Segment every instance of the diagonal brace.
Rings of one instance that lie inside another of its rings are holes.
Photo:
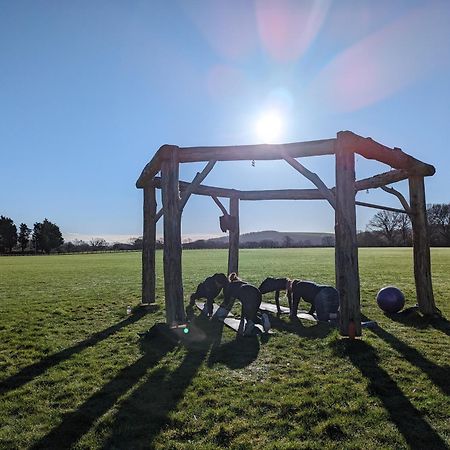
[[[284,160],[305,177],[311,181],[325,197],[333,208],[336,209],[336,201],[334,193],[329,189],[316,173],[311,172],[294,158],[286,154],[283,155]]]
[[[180,202],[180,211],[182,211],[187,202],[194,191],[197,188],[210,172],[213,168],[217,161],[216,160],[212,160],[208,162],[208,163],[201,172],[197,172],[197,173],[190,185],[185,189],[181,197]]]
[[[197,188],[210,172],[214,166],[217,160],[212,160],[208,162],[208,163],[202,171],[197,173],[192,182],[187,186],[182,195],[180,199],[180,210],[181,212],[192,194],[195,190]],[[163,213],[162,207],[157,213],[155,217],[155,223],[162,217]]]
[[[229,215],[228,212],[224,206],[216,196],[211,196],[211,197],[216,204],[225,216]]]
[[[411,215],[411,209],[407,201],[403,195],[398,191],[394,188],[385,186],[381,186],[381,189],[397,197],[402,205],[405,211],[408,215]]]

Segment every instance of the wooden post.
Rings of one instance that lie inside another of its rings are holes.
[[[155,292],[156,282],[155,261],[156,239],[156,223],[155,219],[156,211],[156,203],[155,186],[145,186],[143,190],[143,195],[144,199],[143,204],[143,240],[142,263],[142,303],[151,303],[155,302]]]
[[[235,272],[238,275],[239,246],[239,198],[230,198],[230,214],[235,220],[236,226],[234,230],[229,232],[229,244],[228,267],[228,274]]]
[[[186,321],[184,306],[182,278],[182,267],[181,260],[182,256],[181,233],[181,221],[180,200],[178,182],[179,178],[178,147],[168,147],[161,168],[162,199],[164,216],[164,251],[163,256],[164,274],[165,296],[166,320],[170,326],[183,323]]]
[[[425,315],[435,315],[440,313],[436,307],[433,294],[431,272],[431,265],[429,241],[426,209],[425,196],[424,180],[423,176],[410,176],[409,180],[411,220],[412,223],[413,237],[414,272],[415,280],[417,301],[421,312]]]
[[[336,155],[336,199],[335,222],[335,233],[336,243],[335,250],[336,272],[336,285],[340,295],[340,334],[344,336],[361,335],[360,294],[358,259],[358,251],[356,237],[355,184],[355,162],[354,153],[350,147],[346,145],[345,133],[339,132],[337,138],[335,151]]]

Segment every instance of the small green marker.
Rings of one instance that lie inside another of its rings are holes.
[[[186,326],[183,330],[184,333],[187,334],[189,333],[189,330]]]

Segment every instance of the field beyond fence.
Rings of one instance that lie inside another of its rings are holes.
[[[274,334],[266,338],[240,338],[217,322],[195,319],[190,330],[200,338],[196,345],[180,346],[153,333],[142,336],[158,322],[165,322],[161,251],[157,251],[157,304],[141,308],[141,252],[49,256],[44,258],[0,257],[0,449],[31,448],[128,449],[143,448],[174,449],[259,448],[263,449],[340,448],[390,449],[395,448],[437,449],[450,447],[450,324],[445,320],[428,322],[415,315],[387,317],[376,306],[375,295],[382,286],[395,285],[405,293],[407,307],[416,304],[411,248],[360,249],[361,300],[364,317],[379,323],[373,330],[364,330],[363,340],[351,341],[339,338],[336,329],[324,324],[290,322],[288,318],[271,316]],[[240,277],[257,285],[268,275],[315,280],[323,284],[334,284],[334,248],[305,248],[301,249],[246,249],[240,251]],[[226,271],[227,254],[226,250],[194,250],[183,253],[184,303],[200,281],[210,274]],[[432,268],[436,305],[450,319],[450,249],[433,248]],[[127,305],[132,306],[132,314],[127,315]],[[273,294],[263,298],[273,301]]]

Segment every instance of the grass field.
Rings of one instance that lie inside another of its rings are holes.
[[[151,333],[146,339],[138,335],[164,319],[161,256],[158,252],[158,305],[140,308],[140,253],[0,258],[0,448],[60,448],[125,449],[148,448],[172,449],[257,448],[266,449],[337,448],[354,449],[448,448],[450,444],[450,322],[425,322],[419,318],[391,319],[382,314],[375,304],[374,295],[383,285],[394,284],[405,292],[408,307],[415,304],[411,249],[363,249],[359,251],[363,316],[378,321],[379,327],[365,331],[362,341],[340,339],[335,329],[312,323],[291,324],[287,317],[271,317],[275,334],[267,338],[239,338],[230,330],[213,321],[193,320],[192,332],[205,338],[195,345],[179,346]],[[240,277],[257,284],[267,275],[309,279],[334,284],[334,253],[332,249],[241,250]],[[183,253],[185,299],[207,275],[226,270],[226,251],[187,251]],[[450,318],[450,249],[432,249],[433,281],[437,306]],[[135,308],[130,316],[125,315],[127,304]]]

